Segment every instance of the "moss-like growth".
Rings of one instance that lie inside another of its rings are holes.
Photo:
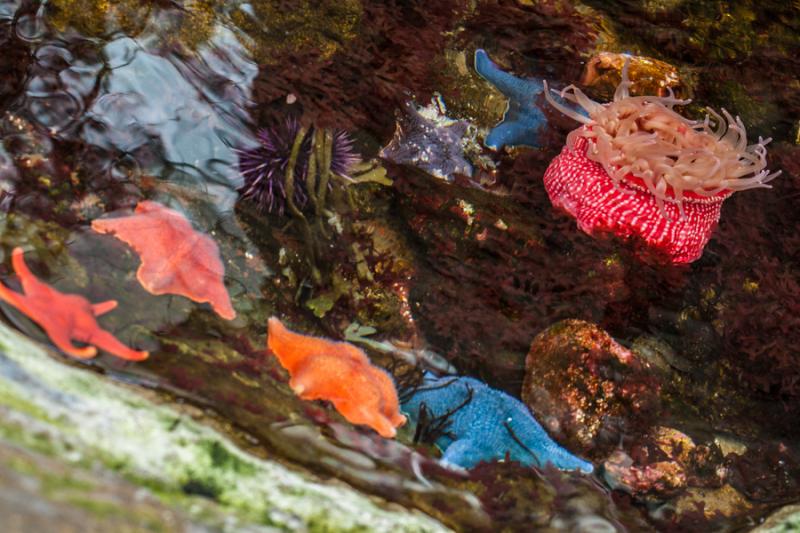
[[[167,407],[154,404],[126,388],[104,381],[103,377],[64,365],[53,358],[35,344],[0,324],[0,343],[7,348],[0,356],[0,365],[12,365],[16,371],[0,374],[0,436],[6,441],[54,458],[69,454],[79,457],[78,466],[106,469],[151,489],[164,503],[177,506],[189,512],[196,508],[199,496],[206,501],[199,509],[208,509],[209,499],[216,502],[216,515],[227,514],[236,520],[273,526],[292,531],[299,523],[320,531],[359,531],[380,524],[387,531],[435,531],[443,528],[435,521],[415,513],[388,511],[379,508],[366,497],[346,488],[328,486],[269,461],[260,460],[244,453],[222,435]],[[115,503],[95,498],[85,498],[78,486],[66,481],[37,474],[55,492],[68,494],[72,504],[103,518],[125,513]],[[154,521],[151,528],[159,530]]]

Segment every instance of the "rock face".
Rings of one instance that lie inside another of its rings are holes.
[[[599,459],[605,457],[619,444],[624,435],[644,432],[654,422],[660,406],[659,393],[660,387],[649,367],[599,327],[585,321],[569,319],[557,323],[541,333],[534,339],[526,359],[522,399],[555,439],[576,453]]]
[[[146,397],[99,374],[66,365],[42,347],[0,323],[0,521],[3,531],[43,531],[41,516],[29,510],[34,506],[59,518],[59,531],[180,530],[181,523],[188,523],[186,530],[209,531],[228,530],[261,532],[310,530],[329,531],[449,531],[442,524],[418,512],[381,508],[374,500],[343,484],[327,484],[311,474],[292,470],[274,461],[250,455],[222,433],[195,420],[203,415],[184,405],[180,410],[151,395]],[[74,523],[86,523],[85,529],[70,529]],[[5,523],[4,518],[14,518],[14,524]],[[13,504],[23,499],[27,505]],[[8,514],[10,504],[16,512]]]

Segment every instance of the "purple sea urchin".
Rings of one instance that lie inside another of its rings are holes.
[[[239,190],[241,197],[255,202],[259,210],[283,214],[286,206],[286,174],[294,141],[301,129],[299,121],[294,118],[289,118],[283,123],[259,130],[256,135],[259,145],[250,149],[236,150],[239,156],[239,170],[245,182]],[[310,158],[313,150],[314,127],[310,127],[303,138],[294,169],[294,204],[301,210],[308,204],[309,196],[306,184]],[[329,168],[332,173],[348,178],[348,173],[361,159],[354,151],[352,138],[343,130],[334,130],[332,134],[331,156]]]
[[[332,145],[330,169],[332,173],[342,176],[348,179],[352,178],[348,175],[352,170],[361,160],[360,156],[354,151],[353,140],[345,130],[334,130],[332,133]],[[313,129],[309,132],[309,136],[313,134]]]

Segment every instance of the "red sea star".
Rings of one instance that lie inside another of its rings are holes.
[[[395,437],[397,427],[405,423],[406,418],[400,414],[397,393],[391,377],[384,371],[372,365],[364,352],[351,344],[302,335],[289,331],[277,318],[271,317],[268,323],[268,346],[291,376],[290,386],[294,392],[304,400],[329,400],[350,423],[368,425],[385,438]]]
[[[95,317],[112,310],[118,305],[115,299],[93,304],[80,295],[62,293],[37,279],[27,267],[24,261],[24,251],[20,248],[15,248],[12,253],[12,263],[23,289],[23,293],[12,291],[0,282],[0,299],[15,307],[42,327],[56,346],[68,355],[84,359],[94,357],[97,353],[96,346],[120,358],[133,361],[145,360],[149,354],[145,351],[135,351],[124,345],[109,332],[100,327]],[[94,345],[80,348],[72,344],[72,339]]]
[[[224,268],[217,245],[210,237],[194,230],[190,222],[180,213],[153,201],[141,201],[132,216],[93,220],[92,229],[100,233],[111,233],[132,247],[140,256],[141,264],[137,272],[137,279],[147,291],[154,295],[175,294],[183,296],[200,303],[208,302],[221,317],[231,321],[236,315],[223,282]]]

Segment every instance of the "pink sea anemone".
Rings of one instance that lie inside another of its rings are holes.
[[[689,263],[699,258],[719,219],[723,201],[734,192],[762,187],[781,173],[766,170],[766,144],[772,140],[759,138],[758,144],[748,145],[744,123],[723,109],[722,116],[711,110],[703,121],[690,121],[672,109],[690,102],[673,96],[630,96],[627,59],[613,101],[606,104],[596,103],[572,84],[556,94],[583,108],[589,116],[585,116],[553,100],[545,82],[545,97],[556,109],[584,125],[568,134],[566,147],[551,163],[544,176],[544,184],[553,205],[565,210],[577,219],[579,227],[588,234],[609,231],[623,238],[638,237],[652,250],[674,263]]]

